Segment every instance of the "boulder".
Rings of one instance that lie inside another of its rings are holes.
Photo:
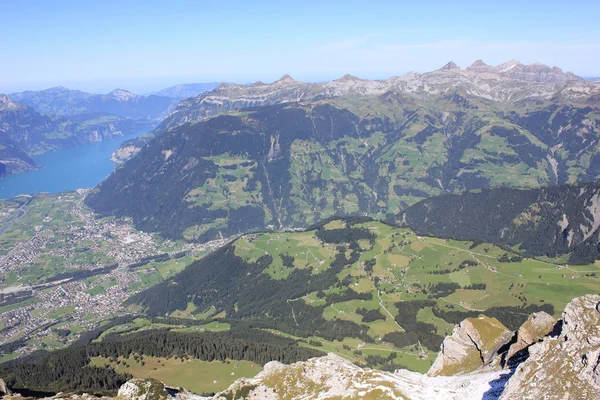
[[[519,329],[516,334],[515,341],[510,347],[505,358],[509,363],[515,356],[520,354],[530,346],[542,340],[543,338],[551,333],[556,325],[557,321],[554,317],[544,312],[538,312],[532,314],[527,320]]]
[[[169,396],[165,389],[164,384],[157,380],[153,379],[145,379],[135,378],[128,381],[120,387],[117,396],[118,399],[125,400],[166,400]]]
[[[509,342],[514,333],[494,318],[490,318],[482,315],[477,318],[469,318],[456,325],[451,336],[445,338],[437,358],[427,373],[430,376],[446,375],[445,376],[468,373],[491,363],[500,348]]]

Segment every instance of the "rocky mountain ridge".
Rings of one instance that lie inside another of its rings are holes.
[[[496,102],[516,103],[523,101],[546,101],[557,98],[573,101],[585,101],[589,98],[600,94],[600,88],[569,72],[565,73],[559,67],[551,67],[538,63],[526,65],[514,60],[495,66],[489,66],[481,60],[477,60],[468,68],[462,69],[452,62],[435,71],[424,73],[409,72],[402,76],[395,76],[385,80],[372,80],[362,79],[349,75],[329,82],[309,83],[297,81],[287,75],[270,84],[259,82],[251,85],[229,84],[221,84],[213,90],[197,97],[184,100],[177,107],[152,134],[127,144],[140,148],[150,139],[185,123],[199,121],[221,113],[251,107],[345,97],[368,96],[380,96],[388,92],[420,97],[439,96],[456,92]]]
[[[152,94],[160,96],[165,96],[178,99],[182,99],[191,97],[195,97],[205,92],[212,90],[220,84],[216,82],[212,82],[210,83],[196,83],[180,84],[166,88]]]
[[[44,152],[125,135],[130,133],[148,130],[155,126],[155,122],[144,120],[135,120],[99,113],[91,113],[67,117],[43,115],[31,108],[15,101],[8,96],[0,94],[0,177],[37,168],[30,156],[36,155]]]
[[[138,95],[122,89],[116,89],[107,94],[94,94],[76,90],[70,90],[64,87],[55,87],[38,91],[27,91],[8,94],[15,101],[31,107],[41,114],[64,116],[68,117],[79,114],[98,113],[109,114],[124,118],[151,120],[159,120],[167,116],[169,112],[173,110],[177,104],[178,99],[160,95],[150,95],[146,96]]]
[[[435,364],[428,376],[405,370],[397,370],[393,373],[359,367],[334,354],[288,365],[272,362],[266,364],[263,371],[253,378],[241,378],[225,390],[210,397],[197,396],[182,389],[178,391],[168,390],[156,380],[134,379],[122,386],[116,398],[126,400],[268,399],[312,399],[316,400],[337,399],[443,399],[462,400],[473,399],[496,400],[527,399],[591,399],[600,397],[600,295],[587,295],[575,299],[565,308],[561,321],[548,331],[554,320],[541,314],[532,315],[510,341],[504,333],[495,332],[509,345],[494,351],[495,356],[476,368],[467,368],[451,376],[434,376]],[[512,364],[502,361],[502,356],[517,343],[524,345],[522,357]],[[462,335],[461,330],[468,334],[488,332],[486,327],[467,326],[464,321],[447,340]],[[51,398],[89,398],[89,396],[59,395]],[[4,399],[20,399],[20,396],[5,394]],[[437,359],[447,358],[443,347]],[[484,325],[497,325],[493,320],[485,320]],[[477,348],[478,344],[472,341],[466,348]],[[469,364],[468,357],[462,357],[463,362]]]

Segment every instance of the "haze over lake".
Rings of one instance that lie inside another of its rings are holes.
[[[95,187],[118,166],[110,160],[110,156],[119,146],[124,141],[134,138],[146,132],[141,132],[136,134],[70,148],[45,153],[32,158],[41,169],[16,174],[0,179],[0,199],[11,198],[21,194],[32,194],[42,192],[58,193],[64,191],[70,191],[80,188]]]

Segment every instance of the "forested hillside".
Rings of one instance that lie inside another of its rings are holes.
[[[579,264],[592,262],[600,257],[599,235],[600,219],[600,182],[583,184],[556,186],[538,189],[518,189],[500,188],[456,195],[449,194],[424,200],[408,208],[397,220],[422,233],[442,237],[488,242],[514,247],[526,255],[555,257],[564,254],[570,254],[570,262]]]
[[[437,195],[491,187],[536,187],[576,181],[592,180],[600,176],[597,132],[600,115],[592,106],[574,104],[526,103],[499,111],[495,102],[458,93],[418,97],[389,91],[381,96],[366,96],[305,103],[259,107],[216,117],[207,121],[179,126],[153,140],[133,159],[118,169],[88,197],[87,203],[100,214],[132,217],[139,229],[160,232],[168,237],[202,241],[252,230],[268,228],[305,227],[328,216],[364,213],[379,218],[391,218],[419,200]]]
[[[127,303],[139,306],[153,318],[171,323],[178,318],[218,320],[238,329],[254,327],[283,333],[299,340],[306,340],[314,348],[325,348],[360,362],[393,369],[393,365],[405,365],[418,370],[429,366],[427,351],[437,351],[445,335],[450,333],[453,325],[468,317],[476,317],[482,313],[497,319],[510,329],[518,329],[530,313],[543,310],[551,314],[558,314],[572,296],[590,293],[597,285],[597,266],[589,265],[575,269],[558,268],[558,264],[524,258],[491,244],[422,237],[405,228],[397,228],[361,217],[343,220],[331,219],[302,232],[247,234],[190,266],[177,275],[130,298]],[[360,352],[362,348],[381,351],[385,356],[376,358],[371,352]]]
[[[72,391],[80,393],[86,392],[98,395],[114,395],[119,386],[132,376],[118,373],[108,366],[100,367],[89,365],[93,357],[102,357],[114,360],[120,357],[128,358],[134,354],[137,360],[143,356],[169,358],[174,356],[183,359],[191,358],[208,361],[219,360],[247,360],[262,364],[274,360],[289,363],[323,355],[322,352],[298,346],[293,340],[282,338],[263,332],[251,330],[246,332],[206,333],[177,333],[165,331],[150,331],[129,335],[113,335],[98,343],[91,343],[45,354],[40,352],[24,359],[16,360],[0,365],[0,375],[13,390],[25,389],[48,394],[59,392]]]

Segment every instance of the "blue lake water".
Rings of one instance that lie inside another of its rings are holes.
[[[103,181],[118,165],[110,161],[110,157],[123,141],[135,138],[145,132],[136,134],[88,144],[77,147],[54,151],[31,157],[41,169],[16,174],[0,179],[0,199],[12,198],[20,194],[32,194],[42,192],[58,193],[64,191],[70,191],[80,188],[93,187]]]

